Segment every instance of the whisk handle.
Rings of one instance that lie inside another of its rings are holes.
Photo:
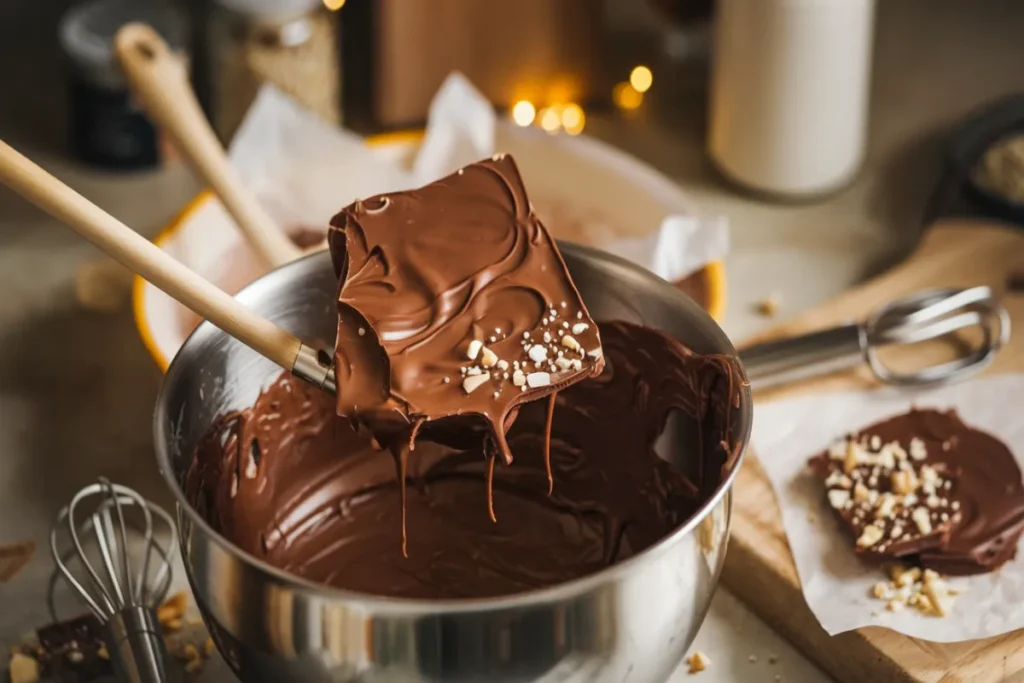
[[[131,606],[115,614],[107,623],[108,637],[108,645],[115,674],[121,683],[170,683],[171,679],[168,674],[168,657],[161,627],[153,610],[145,607]]]
[[[864,361],[864,356],[867,345],[866,331],[861,324],[849,324],[799,336],[757,344],[741,350],[739,355],[753,389],[757,390],[854,366]]]

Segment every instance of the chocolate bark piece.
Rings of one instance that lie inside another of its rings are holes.
[[[960,472],[953,494],[955,509],[962,519],[942,547],[927,550],[920,555],[922,564],[946,575],[967,575],[983,573],[996,569],[1016,556],[1018,541],[1024,528],[1024,487],[1019,464],[1007,445],[993,435],[967,425],[955,411],[915,410],[880,425],[875,429],[881,434],[913,433],[927,447],[929,458]]]
[[[60,681],[71,681],[85,683],[114,675],[107,647],[103,639],[104,628],[92,613],[45,626],[37,630],[39,645],[37,653],[43,678],[53,678]]]
[[[335,355],[338,413],[368,424],[376,434],[416,434],[455,445],[469,433],[489,437],[492,449],[511,462],[505,435],[520,406],[601,372],[603,361],[598,330],[580,298],[554,242],[533,211],[513,158],[502,155],[471,165],[420,189],[380,195],[354,203],[332,218],[328,241],[334,267],[340,281],[338,299],[339,323]]]
[[[812,469],[823,479],[828,503],[853,537],[856,553],[880,558],[916,555],[926,550],[939,547],[946,542],[960,520],[960,513],[955,510],[953,494],[960,472],[933,458],[925,444],[911,434],[880,432],[878,424],[855,434],[850,434],[834,442],[827,451],[811,460]]]

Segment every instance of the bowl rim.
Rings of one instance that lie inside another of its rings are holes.
[[[140,276],[134,275],[131,295],[134,324],[145,348],[162,373],[167,373],[172,358],[168,358],[154,334],[146,303],[146,287],[151,285]],[[702,270],[708,293],[707,312],[718,324],[723,320],[726,308],[727,288],[724,261],[718,260],[707,263]],[[178,212],[158,233],[152,240],[155,245],[161,248],[173,240],[184,227],[205,204],[216,199],[214,193],[207,189],[201,191],[182,207]],[[424,138],[424,131],[415,129],[374,135],[365,139],[368,145],[376,147],[400,147],[418,144]],[[645,162],[596,139],[586,138],[607,148],[671,182],[667,176]]]
[[[154,410],[154,446],[158,469],[175,500],[180,521],[182,514],[219,548],[240,562],[297,592],[318,598],[355,603],[384,612],[408,614],[460,614],[526,608],[574,598],[609,582],[610,578],[628,572],[630,568],[664,553],[703,523],[724,498],[730,494],[749,447],[753,421],[753,399],[744,369],[739,365],[742,381],[736,442],[739,446],[739,452],[731,471],[690,519],[657,542],[634,556],[586,576],[543,588],[498,597],[449,600],[427,600],[371,595],[320,584],[284,571],[237,547],[212,527],[189,502],[175,474],[166,445],[170,440],[164,426],[169,383],[165,380],[161,386]],[[694,316],[707,318],[713,340],[726,352],[738,358],[736,349],[722,329],[705,310],[671,284],[626,259],[594,247],[558,241],[560,251],[593,258],[617,270],[617,276],[650,282]],[[323,251],[306,256],[272,271],[252,282],[236,295],[244,305],[264,290],[275,288],[278,280],[287,279],[288,272],[307,260],[327,257]],[[207,321],[202,321],[181,346],[199,342],[212,335],[224,333]],[[171,378],[177,365],[184,362],[179,354],[171,363],[166,378]],[[179,522],[177,533],[184,553],[184,539]]]

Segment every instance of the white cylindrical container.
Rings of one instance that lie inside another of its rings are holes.
[[[713,69],[710,103],[709,153],[713,161],[728,178],[757,191],[793,197],[821,195],[842,187],[855,176],[863,160],[866,144],[875,0],[718,0],[715,22]]]

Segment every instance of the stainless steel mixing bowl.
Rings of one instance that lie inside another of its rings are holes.
[[[512,682],[663,683],[680,664],[705,615],[719,575],[728,538],[734,470],[692,520],[651,549],[594,575],[547,589],[500,599],[442,602],[385,599],[328,588],[298,579],[242,552],[213,530],[189,505],[180,486],[198,440],[219,414],[251,405],[262,388],[282,370],[205,322],[185,343],[169,368],[156,408],[155,429],[158,464],[177,500],[181,549],[192,590],[218,648],[242,680],[248,683],[327,682]],[[563,243],[561,252],[584,299],[596,320],[624,319],[663,329],[702,353],[735,353],[726,336],[705,312],[667,283],[618,258],[587,248]],[[241,301],[304,339],[331,348],[335,333],[335,280],[326,252],[292,263],[258,280],[238,295]],[[688,418],[676,417],[658,443],[659,455],[692,466],[694,453],[683,454],[684,432],[696,428]],[[745,390],[733,426],[733,438],[746,445],[752,420],[750,393]]]

